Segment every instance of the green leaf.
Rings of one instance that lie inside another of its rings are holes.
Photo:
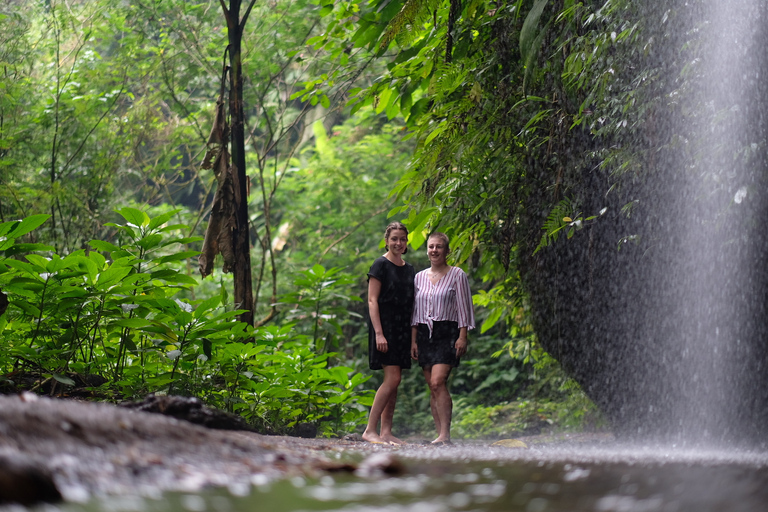
[[[7,238],[18,238],[32,231],[44,223],[50,216],[46,214],[40,214],[27,217],[20,221],[10,231],[7,235]]]
[[[137,245],[148,251],[149,250],[159,246],[162,241],[162,235],[155,233],[146,236],[135,242]]]
[[[9,248],[5,250],[5,254],[7,257],[12,256],[19,254],[26,253],[34,251],[52,251],[55,249],[53,247],[48,245],[37,243],[18,243]]]
[[[186,237],[175,239],[168,240],[162,243],[163,248],[168,245],[175,244],[186,244],[198,242],[204,240],[204,237],[194,236],[192,237]]]
[[[176,214],[182,210],[180,209],[175,209],[175,210],[164,213],[158,216],[151,219],[148,226],[149,230],[154,230],[167,222]]]
[[[206,338],[202,338],[203,344],[203,352],[209,360],[213,359],[212,352],[212,343],[210,339]]]
[[[413,219],[409,219],[404,223],[408,226],[410,234],[409,239],[409,243],[414,249],[418,249],[426,240],[426,235],[425,230],[426,224],[432,220],[434,215],[439,210],[435,207],[431,207],[423,210],[416,215]]]
[[[35,306],[24,301],[11,300],[10,304],[18,308],[31,317],[36,318],[40,317],[40,310]]]
[[[95,284],[102,288],[115,283],[126,277],[133,270],[129,267],[117,267],[114,265],[100,273]]]
[[[201,251],[195,251],[192,250],[188,251],[182,251],[174,254],[161,257],[152,261],[159,264],[183,260],[199,255]]]
[[[520,49],[524,70],[523,90],[525,91],[528,79],[532,73],[541,44],[546,31],[539,26],[542,13],[549,0],[537,0],[527,15],[520,33]]]
[[[150,275],[152,279],[160,279],[168,283],[173,283],[193,285],[193,286],[199,284],[195,278],[179,272],[171,270],[161,270],[156,272],[152,272]]]
[[[393,92],[391,88],[385,88],[376,96],[376,104],[375,111],[377,114],[381,113],[385,110],[389,103],[390,98]]]
[[[22,261],[13,259],[8,259],[4,261],[4,264],[16,270],[31,274],[37,276],[38,273],[44,271],[44,267],[39,267],[27,262]]]
[[[150,325],[151,325],[149,321],[145,319],[141,318],[129,318],[127,319],[122,319],[114,321],[111,325],[133,329],[141,329]]]
[[[149,225],[150,219],[148,215],[144,212],[134,208],[126,207],[119,210],[116,210],[126,221],[134,226],[139,227],[144,227]]]
[[[42,256],[34,254],[30,254],[25,257],[31,264],[35,265],[38,270],[42,272],[46,271],[50,260]],[[10,262],[7,263],[10,264]]]
[[[447,122],[443,121],[429,134],[424,142],[425,146],[427,145],[444,131],[447,127]]]
[[[199,304],[193,314],[193,318],[197,319],[201,318],[205,314],[218,306],[220,302],[219,296],[213,296]]]
[[[93,240],[89,242],[89,245],[98,251],[109,253],[120,250],[118,246],[108,242],[99,240]]]
[[[498,307],[492,309],[490,314],[483,323],[480,330],[481,334],[486,332],[496,324],[501,317],[504,311],[504,308]]]
[[[76,384],[72,379],[63,375],[56,373],[55,372],[52,376],[57,382],[74,387]]]

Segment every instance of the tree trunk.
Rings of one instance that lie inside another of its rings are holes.
[[[230,69],[230,80],[229,103],[231,131],[231,148],[236,216],[236,226],[233,234],[235,261],[233,269],[234,277],[234,300],[237,308],[248,310],[239,317],[240,321],[253,325],[254,312],[250,252],[250,239],[248,205],[248,178],[246,173],[242,71],[241,52],[241,45],[243,28],[247,20],[247,13],[241,21],[240,16],[241,0],[231,0],[229,11],[222,5],[228,26]]]

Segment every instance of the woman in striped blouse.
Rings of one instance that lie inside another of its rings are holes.
[[[474,328],[474,316],[471,294],[467,277],[463,270],[448,265],[446,259],[450,251],[448,238],[445,234],[437,232],[428,237],[427,246],[430,268],[415,275],[415,299],[412,320],[411,355],[421,366],[431,392],[430,404],[438,435],[432,444],[450,444],[450,427],[452,411],[452,401],[447,385],[447,380],[453,367],[459,366],[459,358],[467,352],[467,331]]]

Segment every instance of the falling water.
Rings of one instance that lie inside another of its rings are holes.
[[[661,196],[672,205],[665,210],[672,216],[669,235],[679,240],[667,244],[671,252],[664,256],[671,264],[657,267],[658,279],[668,300],[658,302],[666,311],[655,310],[655,314],[667,317],[664,322],[672,349],[669,394],[670,430],[678,441],[691,444],[728,444],[739,438],[738,432],[761,429],[738,422],[756,422],[744,409],[751,407],[749,398],[756,391],[749,375],[761,371],[754,345],[762,343],[764,311],[759,307],[765,294],[756,270],[762,266],[760,248],[766,245],[759,218],[762,175],[765,169],[765,126],[755,107],[766,99],[754,96],[765,88],[760,85],[764,48],[762,0],[709,1],[684,6],[692,18],[688,37],[696,57],[687,63],[679,78],[687,84],[674,92],[680,99],[672,130],[680,136],[672,142],[675,147],[672,186]]]
[[[538,312],[537,333],[547,349],[560,359],[607,416],[620,438],[651,438],[678,445],[733,445],[766,447],[768,427],[768,267],[763,260],[768,253],[768,157],[768,54],[768,3],[762,0],[648,0],[632,3],[635,20],[643,24],[642,33],[617,87],[636,93],[643,112],[629,109],[636,126],[611,144],[634,155],[625,159],[634,167],[617,177],[588,169],[580,174],[584,211],[594,214],[607,206],[608,213],[587,230],[531,263],[544,270],[534,275],[533,308]],[[606,194],[606,182],[619,182]]]

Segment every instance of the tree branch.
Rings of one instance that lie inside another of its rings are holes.
[[[251,11],[256,2],[256,0],[251,0],[251,1],[247,8],[245,13],[242,18],[241,23],[240,21],[241,28],[245,26],[249,17]]]
[[[323,251],[318,260],[317,263],[320,263],[328,252],[334,247],[353,234],[357,230],[370,220],[376,216],[387,211],[392,205],[388,205],[376,211],[363,220],[357,224],[350,230],[345,234],[334,241]]]

